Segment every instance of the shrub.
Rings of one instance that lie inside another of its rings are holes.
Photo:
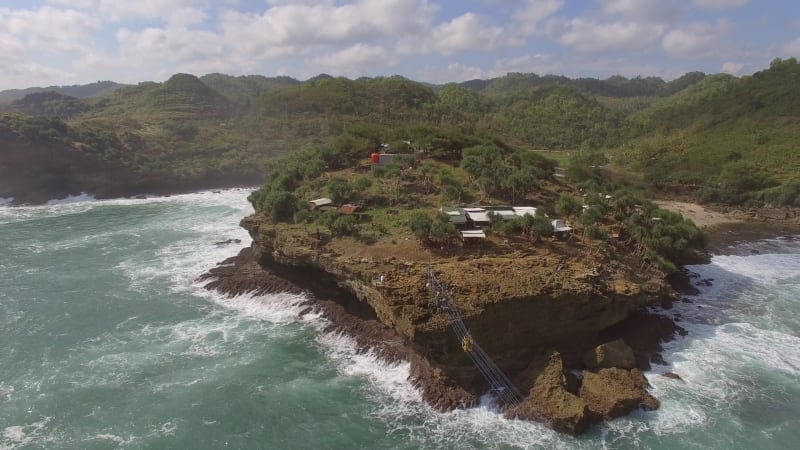
[[[356,234],[357,228],[356,220],[354,216],[350,215],[339,215],[332,223],[329,227],[331,231],[334,236],[351,236]]]
[[[574,197],[568,194],[561,194],[555,206],[557,213],[562,214],[566,216],[572,216],[576,214],[582,210],[582,205],[580,201]]]
[[[579,222],[583,225],[587,227],[595,225],[602,219],[603,215],[601,211],[599,206],[592,206],[586,210],[581,213],[579,217]]]
[[[504,236],[511,236],[515,234],[519,234],[523,232],[524,228],[523,219],[518,217],[512,218],[514,219],[501,220],[494,225],[498,232],[500,234]]]
[[[296,198],[293,194],[283,190],[272,190],[263,195],[261,202],[261,209],[269,214],[270,218],[275,222],[286,221],[293,219],[295,213],[298,209],[298,202]]]
[[[591,239],[598,240],[602,240],[604,241],[609,239],[609,236],[607,232],[601,228],[595,225],[590,225],[585,228],[586,236]]]
[[[313,220],[313,213],[307,209],[301,209],[295,213],[294,218],[295,223],[311,223]]]
[[[539,215],[537,210],[537,214],[534,218],[530,228],[529,233],[537,240],[542,236],[547,237],[551,237],[554,233],[554,228],[551,221],[547,219],[544,215]]]
[[[430,232],[430,239],[436,242],[447,244],[454,240],[458,237],[458,232],[455,227],[450,221],[448,215],[440,214],[435,221],[432,222]]]
[[[420,212],[416,212],[409,218],[409,225],[412,232],[419,240],[427,240],[430,235],[433,222],[431,218],[427,214]]]
[[[353,188],[347,179],[341,176],[332,176],[326,185],[326,189],[334,203],[341,204],[346,202],[352,194]]]

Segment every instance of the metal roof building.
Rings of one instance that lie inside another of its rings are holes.
[[[467,218],[464,210],[460,208],[448,207],[443,207],[439,209],[443,214],[447,215],[451,223],[452,223],[456,226],[464,226],[467,222]]]
[[[319,207],[332,205],[333,201],[329,198],[318,198],[320,199],[315,199],[308,202],[311,209],[315,209]]]
[[[537,208],[535,207],[512,207],[513,210],[517,216],[521,217],[527,214],[533,217],[536,217]]]

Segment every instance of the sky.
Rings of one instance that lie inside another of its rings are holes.
[[[774,57],[800,56],[800,1],[794,0],[47,0],[45,0],[0,0],[0,90],[38,86],[82,84],[103,80],[131,83],[167,80],[173,73],[288,76],[303,80],[322,73],[346,77],[402,75],[413,80],[440,83],[502,76],[509,72],[565,75],[570,77],[655,76],[670,80],[690,71],[744,75],[766,68]]]

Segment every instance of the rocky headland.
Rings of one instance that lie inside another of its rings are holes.
[[[472,336],[513,381],[526,400],[504,412],[509,417],[542,421],[558,431],[579,435],[593,422],[618,417],[638,408],[656,409],[659,402],[647,392],[648,383],[641,371],[659,358],[660,343],[682,330],[669,319],[646,312],[649,305],[668,305],[678,297],[661,270],[641,259],[619,244],[592,247],[579,239],[545,240],[533,246],[527,239],[516,241],[490,239],[480,247],[431,248],[409,238],[366,243],[348,237],[332,238],[311,228],[274,223],[258,212],[241,221],[254,240],[251,246],[207,273],[208,287],[233,296],[244,292],[306,291],[310,310],[321,310],[329,320],[331,328],[354,336],[361,346],[389,359],[407,359],[412,365],[410,378],[420,387],[424,399],[439,410],[473,406],[488,387],[451,332],[446,316],[435,307],[428,290],[429,268],[450,288]]]

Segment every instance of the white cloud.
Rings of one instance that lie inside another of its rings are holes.
[[[90,36],[101,28],[100,21],[87,14],[69,9],[61,9],[45,6],[34,10],[23,9],[15,10],[0,7],[0,29],[17,37],[28,45],[47,52],[73,52],[81,50],[85,47]]]
[[[518,72],[542,74],[553,74],[563,69],[562,63],[553,59],[551,56],[542,54],[530,54],[509,58],[504,58],[499,60],[494,63],[494,72],[500,74],[505,74],[509,72]]]
[[[372,46],[361,44],[357,44],[337,52],[322,55],[314,57],[309,60],[309,70],[316,73],[324,72],[342,76],[358,77],[362,74],[388,67],[394,66],[397,62],[395,58],[385,48],[378,46]]]
[[[662,44],[664,50],[669,54],[676,57],[687,57],[694,58],[727,53],[727,37],[732,28],[729,22],[721,20],[715,24],[700,22],[694,23],[687,26],[674,29],[665,35]]]
[[[118,21],[143,18],[148,19],[170,19],[175,17],[177,13],[192,10],[191,14],[196,15],[196,11],[201,11],[209,6],[209,0],[129,0],[125,1],[121,0],[48,0],[48,3],[84,10],[89,10],[93,13],[99,12],[104,19],[112,21]]]
[[[180,28],[185,27],[189,27],[202,24],[207,18],[205,11],[196,8],[184,7],[171,12],[168,17],[168,27],[175,27]]]
[[[558,12],[564,6],[565,0],[527,0],[524,6],[515,12],[513,19],[520,27],[522,32],[526,34],[534,34],[538,32],[540,22]]]
[[[785,55],[790,56],[800,57],[800,37],[795,39],[782,45],[780,50],[781,54]]]
[[[479,15],[472,13],[467,13],[448,22],[438,25],[433,31],[430,41],[435,49],[446,56],[469,50],[488,50],[523,45],[523,41],[517,38],[500,27],[490,25]]]
[[[0,82],[6,83],[17,86],[28,86],[41,80],[50,81],[42,84],[51,84],[59,82],[64,79],[65,73],[61,70],[51,68],[35,63],[31,62],[26,59],[26,46],[18,39],[0,30]]]
[[[0,34],[0,59],[2,70],[7,70],[15,64],[23,60],[25,53],[25,47],[16,37],[6,34]]]
[[[564,45],[572,47],[584,52],[620,51],[618,50],[633,51],[642,50],[652,47],[664,33],[665,26],[657,24],[648,24],[632,22],[617,21],[609,23],[601,23],[590,19],[580,18],[576,18],[559,23],[552,23],[550,27],[550,33],[554,33],[559,41]]]
[[[152,60],[157,61],[168,61],[174,63],[181,63],[224,56],[226,48],[217,35],[209,32],[193,30],[147,28],[139,32],[132,32],[126,29],[121,29],[117,34],[121,56],[126,59],[141,62]]]
[[[461,63],[451,63],[444,66],[429,66],[417,71],[416,76],[420,79],[435,83],[459,82],[477,79],[482,79],[491,78],[497,75],[484,68],[476,66],[468,65]]]
[[[436,8],[428,4],[426,0],[405,1],[399,0],[361,0],[354,3],[338,6],[328,1],[312,5],[300,4],[282,4],[268,8],[263,14],[248,14],[230,10],[221,14],[221,29],[232,41],[250,47],[266,47],[270,46],[295,47],[342,45],[352,45],[358,43],[372,44],[382,39],[396,39],[404,35],[425,33],[430,28]]]
[[[747,4],[749,0],[692,0],[692,3],[695,5],[703,8],[716,10],[732,8],[741,7]]]
[[[63,6],[80,9],[86,9],[95,7],[97,3],[96,0],[48,0],[47,3],[56,5]]]
[[[739,63],[728,61],[723,64],[720,71],[724,73],[728,73],[734,75],[739,75],[742,71],[745,68],[746,64]]]
[[[116,21],[139,18],[155,19],[164,17],[169,18],[173,17],[174,12],[189,9],[197,10],[197,1],[187,0],[132,0],[127,1],[111,0],[99,0],[98,8],[102,15],[109,20]]]
[[[309,6],[325,4],[326,5],[333,5],[333,0],[268,0],[265,2],[271,5],[292,5],[290,4],[299,5],[309,5]]]
[[[680,17],[681,11],[681,6],[676,0],[601,0],[602,8],[607,14],[620,16],[626,20],[639,22],[658,23],[673,23]]]

